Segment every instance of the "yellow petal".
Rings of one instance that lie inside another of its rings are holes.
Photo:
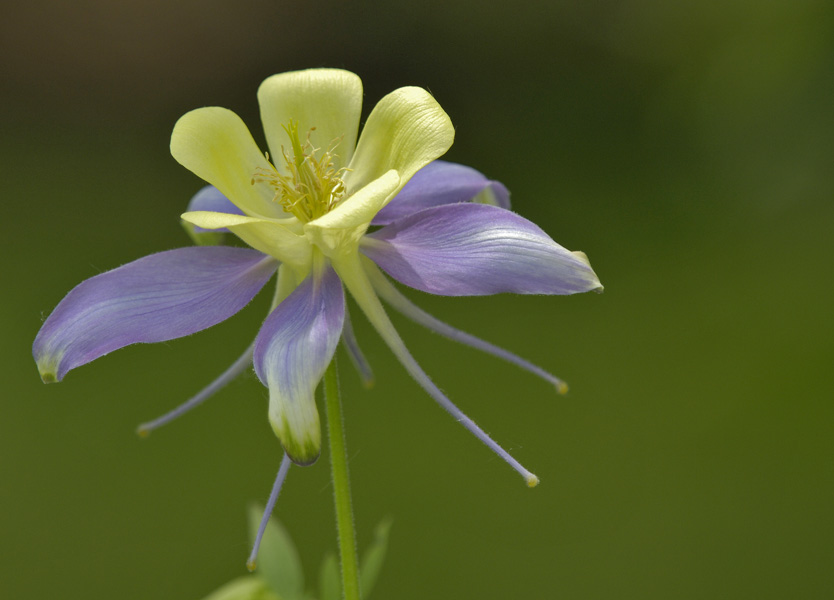
[[[181,215],[181,219],[205,229],[227,228],[255,249],[272,256],[296,269],[308,270],[311,259],[311,244],[304,235],[301,225],[296,219],[268,219],[208,211],[192,211]]]
[[[347,252],[353,250],[368,227],[370,222],[379,210],[385,205],[401,186],[399,174],[394,170],[390,170],[361,189],[330,212],[304,226],[304,230],[310,240],[320,248],[324,254],[329,256],[336,252]]]
[[[267,186],[252,186],[252,179],[258,169],[271,170],[269,163],[258,148],[245,124],[234,112],[220,107],[208,107],[190,111],[178,120],[173,131],[170,145],[172,154],[175,159],[198,176],[216,187],[245,213],[252,216],[271,217],[286,216],[281,207],[272,201],[273,191]]]
[[[392,169],[399,173],[401,187],[422,167],[444,154],[453,143],[454,129],[448,116],[432,96],[425,89],[414,87],[403,87],[383,97],[372,111],[364,127],[355,152],[349,165],[350,171],[343,177],[349,193],[359,190]]]
[[[302,142],[310,131],[310,140],[314,147],[326,151],[338,140],[335,155],[334,165],[338,169],[348,164],[355,148],[362,103],[362,84],[360,78],[351,72],[335,69],[310,69],[271,76],[262,83],[258,91],[258,96],[263,124],[268,144],[277,168],[283,169],[283,161],[279,160],[282,145],[290,152],[290,140],[283,128],[291,121],[297,121]]]

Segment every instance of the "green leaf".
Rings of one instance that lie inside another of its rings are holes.
[[[283,600],[302,600],[304,596],[304,578],[301,562],[292,540],[282,525],[276,519],[270,518],[263,537],[257,561],[257,571],[266,582],[273,592],[277,593]],[[254,540],[264,510],[256,505],[252,505],[249,510],[250,538]]]
[[[251,575],[246,575],[233,580],[227,583],[217,590],[205,597],[204,600],[282,600],[269,589],[265,581],[259,577]]]
[[[342,596],[341,576],[338,561],[335,554],[329,552],[325,557],[320,568],[319,579],[319,592],[320,596],[319,600],[341,600]]]
[[[363,596],[368,597],[376,583],[382,568],[387,550],[388,540],[390,530],[393,520],[389,517],[384,519],[377,526],[375,530],[375,540],[362,556],[360,570],[360,582]]]

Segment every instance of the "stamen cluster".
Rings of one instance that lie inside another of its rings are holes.
[[[298,121],[290,121],[288,125],[282,127],[290,138],[292,152],[288,153],[282,145],[281,151],[288,175],[283,174],[273,167],[269,169],[257,169],[250,183],[268,183],[275,191],[274,201],[280,203],[285,210],[304,222],[308,222],[324,215],[334,208],[345,196],[346,191],[342,176],[346,168],[335,169],[334,159],[338,156],[333,152],[341,140],[334,140],[329,148],[317,157],[320,149],[314,147],[310,140],[310,134],[315,128],[309,130],[305,144],[301,144],[298,133]]]

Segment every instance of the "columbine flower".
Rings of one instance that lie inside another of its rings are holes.
[[[157,253],[89,279],[72,290],[45,322],[32,349],[44,382],[59,381],[70,370],[118,348],[139,342],[158,342],[188,335],[227,319],[245,306],[278,270],[273,307],[252,345],[224,374],[184,405],[140,429],[146,433],[203,401],[253,362],[259,380],[269,388],[269,420],[289,458],[300,465],[312,464],[320,454],[321,434],[314,392],[341,339],[366,380],[371,372],[357,346],[346,310],[343,288],[347,289],[408,372],[445,409],[535,486],[539,480],[492,440],[436,387],[410,354],[384,310],[380,298],[410,318],[446,336],[508,360],[548,380],[563,392],[565,383],[523,359],[438,321],[408,301],[382,272],[405,285],[434,294],[454,296],[503,293],[566,294],[603,289],[584,254],[563,249],[535,225],[510,211],[507,189],[469,168],[436,160],[450,148],[455,133],[447,115],[425,90],[406,86],[384,97],[372,111],[356,143],[363,94],[359,77],[346,71],[321,69],[273,75],[261,85],[258,95],[270,155],[261,152],[238,115],[218,107],[197,109],[184,115],[174,127],[170,148],[176,160],[212,185],[196,196],[182,218],[200,231],[232,231],[252,248],[198,246]],[[282,481],[289,463],[285,460],[278,480]]]

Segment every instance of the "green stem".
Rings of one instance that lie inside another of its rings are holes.
[[[325,403],[330,444],[332,473],[339,545],[340,549],[344,600],[360,600],[358,557],[351,502],[347,456],[335,355],[324,375]]]

